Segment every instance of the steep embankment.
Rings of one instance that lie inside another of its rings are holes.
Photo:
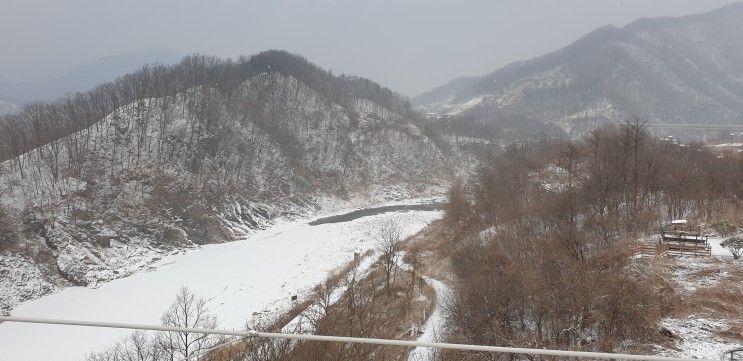
[[[17,117],[39,127],[83,117],[126,98],[126,105],[113,107],[109,115],[79,131],[43,138],[57,139],[0,164],[0,290],[0,307],[6,311],[21,300],[37,297],[63,285],[88,285],[128,275],[165,255],[196,244],[230,241],[279,217],[290,217],[317,209],[329,201],[379,196],[381,188],[392,187],[408,194],[423,193],[448,181],[451,169],[449,150],[440,139],[431,138],[416,114],[396,95],[367,80],[350,77],[335,77],[300,58],[283,52],[267,52],[237,63],[191,58],[174,67],[142,71],[84,96],[79,102],[28,109]],[[202,83],[171,94],[156,89],[179,86],[203,78]],[[6,146],[21,147],[11,139],[6,139]]]

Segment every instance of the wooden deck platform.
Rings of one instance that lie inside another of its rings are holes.
[[[655,242],[638,242],[633,249],[633,256],[650,257],[667,256],[672,257],[689,256],[700,257],[711,256],[711,246],[707,243],[702,242],[676,241],[666,239],[665,241]]]
[[[666,249],[665,253],[669,256],[711,256],[711,246],[705,242],[705,243],[696,242],[680,241],[667,241],[661,244],[664,245]]]
[[[711,247],[708,242],[709,236],[703,232],[701,226],[691,226],[684,220],[677,220],[667,224],[660,229],[660,238],[657,246],[661,252],[669,256],[711,256]]]

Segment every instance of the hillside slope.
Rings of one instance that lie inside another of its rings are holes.
[[[558,125],[568,131],[585,128],[601,123],[621,120],[635,114],[653,122],[670,123],[731,123],[743,121],[743,44],[740,40],[743,36],[743,3],[736,3],[708,13],[678,18],[642,19],[621,28],[609,26],[598,29],[572,44],[553,53],[527,61],[515,63],[479,78],[474,82],[459,82],[462,86],[439,93],[440,97],[432,98],[429,93],[412,99],[426,111],[437,114],[467,114],[482,118],[497,119],[518,115]]]
[[[452,169],[445,143],[428,136],[422,121],[403,99],[367,80],[353,77],[336,77],[297,56],[272,50],[235,63],[202,57],[187,58],[178,66],[146,69],[121,80],[98,88],[79,102],[27,108],[20,114],[6,119],[6,124],[32,124],[3,140],[19,156],[0,164],[0,272],[0,307],[6,311],[16,303],[69,284],[88,285],[131,274],[166,254],[198,244],[230,241],[279,217],[295,215],[318,209],[321,199],[362,198],[380,188],[391,187],[417,192],[446,183]],[[34,148],[17,140],[36,137],[51,140]],[[63,130],[54,127],[72,121],[88,125],[73,124]],[[94,114],[107,114],[96,122]],[[46,128],[51,135],[35,133]]]

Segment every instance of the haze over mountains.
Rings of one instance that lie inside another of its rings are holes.
[[[337,76],[296,55],[281,51],[267,51],[248,58],[228,60],[199,56],[187,57],[175,66],[154,65],[96,87],[99,83],[141,66],[141,53],[108,58],[39,88],[14,93],[19,102],[52,98],[68,91],[94,88],[53,104],[35,104],[14,115],[0,118],[0,162],[0,223],[0,271],[11,275],[0,281],[0,289],[11,289],[0,298],[0,310],[69,284],[90,284],[132,274],[165,253],[194,244],[229,241],[280,216],[321,208],[323,199],[347,200],[380,188],[417,192],[444,187],[471,162],[469,155],[516,138],[510,131],[474,128],[467,131],[423,118],[403,97],[367,79],[343,75]],[[428,112],[484,121],[506,128],[526,128],[534,134],[554,136],[637,115],[661,122],[740,122],[743,114],[743,44],[735,39],[743,37],[743,3],[708,13],[676,19],[643,19],[622,28],[603,27],[559,51],[525,62],[516,63],[482,77],[461,78],[413,99]],[[153,50],[157,62],[166,63],[178,56],[171,51]]]
[[[40,83],[0,81],[0,100],[10,103],[21,104],[37,101],[52,101],[65,94],[87,90],[107,81],[111,81],[120,76],[134,71],[145,64],[173,64],[179,61],[185,55],[177,51],[163,47],[155,47],[109,56],[88,64],[78,66],[66,72],[63,76]],[[0,115],[4,111],[0,105]]]
[[[743,41],[743,3],[736,3],[708,13],[677,18],[642,19],[621,28],[609,26],[598,29],[567,47],[541,57],[512,64],[487,75],[457,79],[411,99],[425,111],[437,115],[460,115],[488,121],[498,122],[518,117],[554,124],[569,132],[581,131],[602,123],[620,121],[634,115],[659,123],[743,123]]]
[[[216,360],[490,360],[504,358],[500,351],[438,350],[434,347],[388,347],[364,338],[474,345],[503,345],[558,358],[568,350],[599,357],[647,354],[688,359],[725,359],[743,345],[743,166],[743,85],[743,4],[737,4],[700,15],[615,22],[589,13],[611,14],[645,0],[475,1],[435,7],[424,1],[397,6],[354,2],[289,0],[268,13],[260,2],[199,3],[193,19],[184,15],[187,2],[159,11],[98,10],[94,4],[48,4],[46,14],[68,9],[57,34],[40,15],[29,25],[0,20],[0,27],[33,32],[1,60],[5,78],[39,80],[40,85],[10,84],[0,99],[0,315],[168,326],[164,331],[85,327],[81,329],[22,323],[28,320],[0,317],[0,360],[96,361],[205,359]],[[94,53],[123,49],[121,35],[131,36],[135,48],[170,38],[165,43],[193,50],[201,40],[240,48],[249,55],[225,58],[154,49],[104,58],[52,81],[43,80]],[[417,109],[407,97],[370,79],[345,73],[361,59],[391,73],[378,78],[401,89],[417,82],[417,89],[494,64],[497,69],[507,62],[483,57],[487,52],[510,56],[507,61],[541,54],[576,40],[560,50],[480,76],[461,77],[415,98]],[[317,342],[290,336],[266,338],[252,331],[356,337],[358,342]],[[653,0],[663,14],[690,14],[680,4],[699,0]],[[268,35],[274,32],[308,46],[300,51],[250,49],[297,49]],[[517,42],[548,42],[550,47],[519,54]],[[465,66],[438,65],[446,57],[478,60]],[[248,330],[232,339],[204,329]],[[491,30],[505,18],[517,26],[513,32]],[[422,49],[441,58],[405,55],[404,48]],[[333,27],[338,3],[348,27]],[[398,75],[401,69],[431,77],[425,81]],[[364,39],[362,19],[377,30]],[[256,19],[254,32],[236,27]],[[350,48],[361,45],[369,54],[360,57]],[[392,14],[409,20],[395,28]],[[728,0],[702,3],[705,11]],[[720,131],[720,137],[706,138],[710,128]],[[635,116],[666,125],[649,126]],[[127,24],[115,27],[114,16]]]
[[[9,102],[4,101],[0,100],[0,115],[10,113],[16,110],[17,106],[16,105]]]

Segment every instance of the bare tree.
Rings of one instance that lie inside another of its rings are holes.
[[[392,278],[397,269],[400,247],[399,243],[402,233],[402,228],[400,224],[392,218],[388,218],[379,224],[376,233],[377,250],[381,253],[381,259],[385,276],[385,286],[388,293],[390,292]]]
[[[207,351],[219,343],[220,339],[207,335],[188,332],[159,332],[151,337],[141,331],[137,331],[129,335],[103,352],[90,354],[87,358],[88,361],[157,361],[186,359]],[[217,327],[217,321],[215,316],[209,312],[205,305],[206,301],[202,298],[197,298],[188,288],[184,287],[179,290],[176,299],[162,316],[161,319],[164,326],[191,328],[203,328],[212,329]]]
[[[217,321],[215,316],[209,312],[206,306],[206,300],[195,296],[188,288],[184,287],[180,289],[175,301],[163,315],[161,319],[164,326],[192,328],[197,328],[212,329],[217,327]],[[216,344],[217,340],[205,334],[199,334],[188,332],[167,332],[160,335],[158,342],[169,359],[186,358],[204,351]]]
[[[446,219],[453,224],[457,224],[458,222],[466,220],[469,206],[464,182],[462,178],[457,178],[452,184],[448,192],[448,201],[445,208],[446,214]]]
[[[219,352],[215,352],[215,359],[220,360],[235,360],[258,361],[275,361],[291,359],[291,357],[287,357],[290,353],[295,342],[287,340],[283,340],[259,338],[253,338],[244,340],[243,349],[242,353],[237,353],[237,359],[234,354],[228,350],[223,354]]]
[[[87,357],[87,361],[159,361],[163,359],[164,354],[162,350],[153,338],[148,337],[144,332],[138,331],[131,334],[110,348],[100,353],[93,353]]]

